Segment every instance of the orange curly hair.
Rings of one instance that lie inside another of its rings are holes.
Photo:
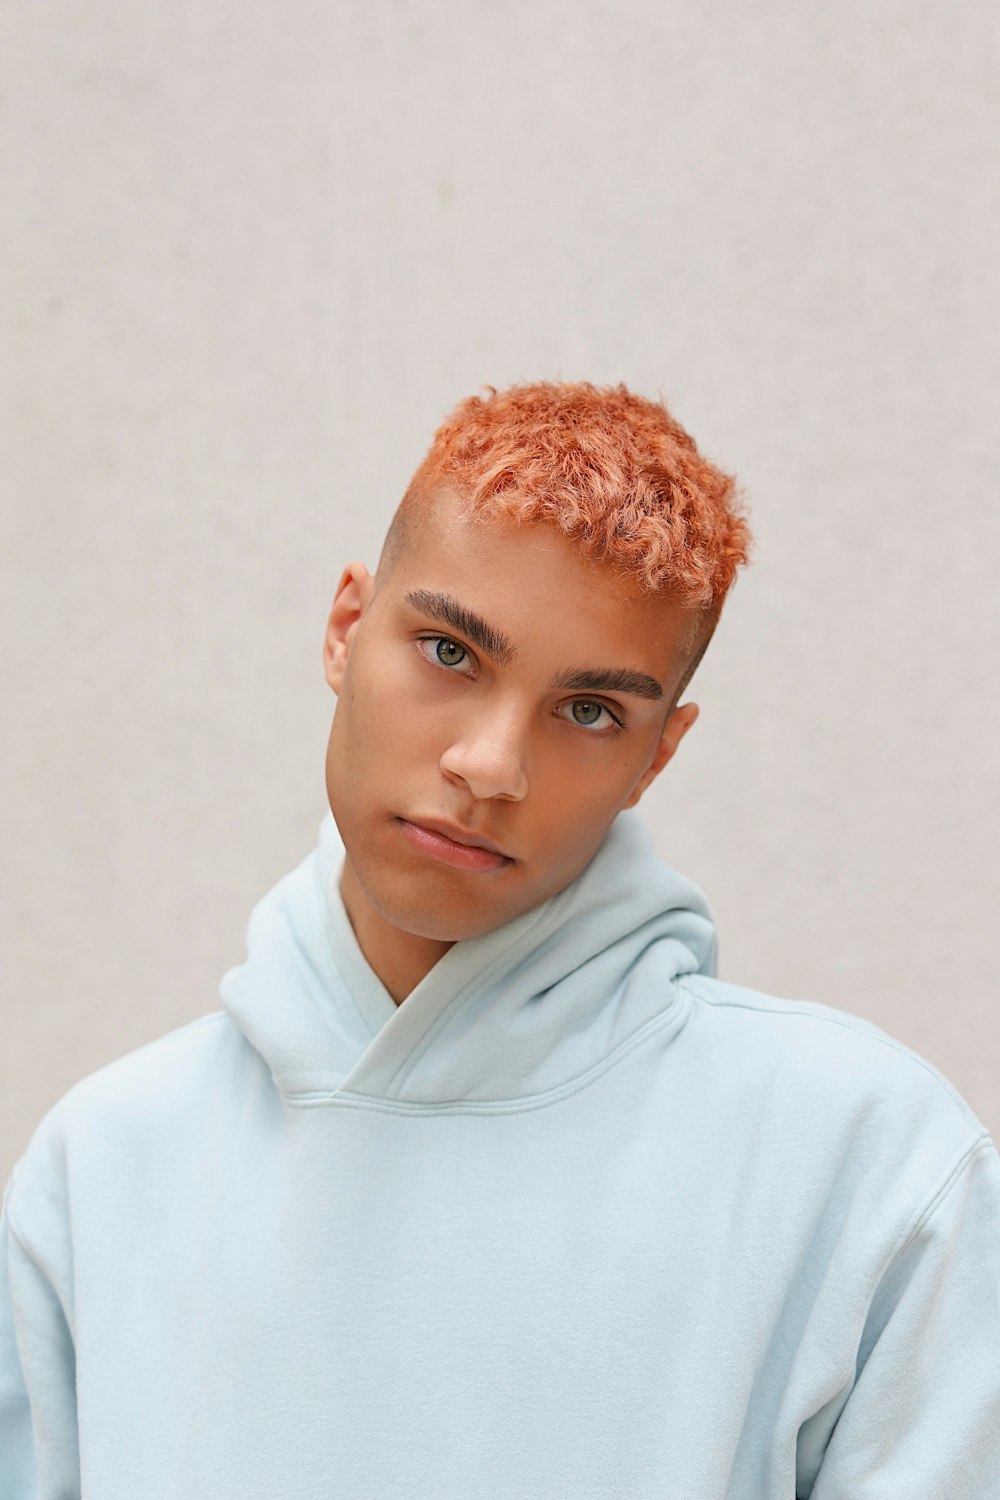
[[[512,522],[551,524],[593,557],[610,562],[637,579],[647,591],[669,593],[678,603],[706,610],[716,620],[739,567],[748,561],[752,539],[733,479],[702,456],[689,435],[662,404],[638,396],[622,385],[601,388],[589,383],[535,382],[464,399],[443,422],[404,496],[396,518],[406,530],[441,483],[453,485],[476,513],[508,517]],[[390,548],[394,554],[402,538],[394,536]]]

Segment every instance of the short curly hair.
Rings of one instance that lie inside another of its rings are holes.
[[[690,436],[664,405],[617,386],[542,381],[496,390],[462,400],[436,431],[430,449],[411,480],[390,527],[378,566],[382,576],[391,570],[409,535],[421,525],[442,486],[453,489],[475,514],[507,519],[514,523],[552,525],[590,557],[610,563],[648,592],[666,595],[697,615],[683,649],[688,665],[680,686],[685,686],[710,639],[737,570],[749,557],[752,538],[733,478],[703,457]]]

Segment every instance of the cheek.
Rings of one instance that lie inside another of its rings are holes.
[[[341,707],[343,726],[334,725],[335,735],[342,731],[345,751],[359,773],[369,774],[375,765],[390,765],[397,768],[434,750],[439,756],[446,747],[449,734],[454,727],[454,696],[443,689],[437,692],[405,649],[381,653],[377,666],[361,660],[346,684]]]
[[[559,774],[535,775],[525,810],[532,823],[536,848],[548,850],[556,874],[573,876],[587,863],[602,841],[626,795],[617,778],[613,782],[607,777],[588,777],[582,774],[567,775],[564,766],[558,768]]]
[[[634,743],[622,744],[624,737],[592,745],[568,744],[558,731],[550,736],[539,736],[538,753],[533,758],[532,788],[541,806],[541,815],[547,821],[567,828],[569,837],[584,841],[609,823],[628,795],[649,759],[643,748]]]

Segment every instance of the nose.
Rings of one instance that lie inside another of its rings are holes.
[[[528,783],[525,765],[527,728],[515,709],[509,706],[505,709],[496,708],[463,725],[463,732],[449,746],[440,759],[440,768],[448,780],[463,782],[477,800],[496,798],[521,801],[526,794]]]

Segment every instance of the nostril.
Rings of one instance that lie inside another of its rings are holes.
[[[526,793],[527,781],[521,757],[506,752],[494,741],[454,744],[441,756],[440,767],[445,776],[461,779],[478,801],[501,796],[520,800]]]

